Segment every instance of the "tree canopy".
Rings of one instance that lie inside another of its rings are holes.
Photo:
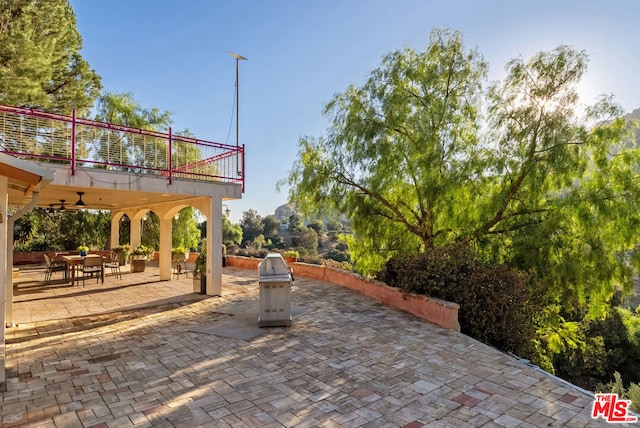
[[[23,0],[0,0],[0,103],[27,107],[64,114],[69,114],[74,107],[82,114],[88,112],[99,94],[101,87],[100,77],[80,54],[82,43],[81,37],[76,28],[76,19],[72,8],[67,0],[49,0],[45,1]]]
[[[519,57],[507,63],[505,81],[486,84],[487,65],[477,50],[465,50],[461,33],[435,29],[423,53],[408,48],[387,54],[362,86],[352,85],[328,103],[325,112],[332,120],[326,137],[301,137],[299,157],[288,174],[291,200],[307,214],[328,211],[345,214],[351,221],[354,234],[348,243],[357,268],[366,273],[379,268],[390,256],[458,242],[474,245],[487,257],[531,271],[553,291],[554,296],[565,303],[578,305],[590,296],[604,298],[612,295],[614,285],[630,286],[629,265],[620,262],[622,256],[633,249],[638,239],[638,153],[625,147],[622,140],[627,131],[619,109],[606,97],[582,115],[576,88],[586,69],[587,54],[565,46],[539,53],[527,61]]]

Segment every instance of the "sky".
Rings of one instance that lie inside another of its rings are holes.
[[[236,145],[234,96],[236,61],[228,52],[235,52],[248,59],[239,63],[239,144],[246,147],[246,185],[242,200],[226,201],[232,222],[239,222],[244,212],[254,208],[261,216],[272,215],[277,207],[288,202],[288,188],[276,191],[277,182],[286,178],[297,156],[300,137],[326,135],[331,120],[322,113],[325,104],[352,84],[362,85],[387,53],[409,47],[423,52],[434,27],[461,31],[467,48],[476,48],[490,65],[489,81],[504,79],[504,65],[515,57],[529,58],[537,52],[550,50],[563,43],[588,53],[590,59],[587,73],[579,87],[582,103],[593,104],[600,94],[611,94],[627,113],[640,107],[640,51],[639,0],[359,0],[187,0],[70,0],[83,41],[82,55],[102,78],[103,89],[114,93],[130,92],[143,107],[171,111],[174,132],[187,129],[200,139]]]

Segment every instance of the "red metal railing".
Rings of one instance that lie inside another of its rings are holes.
[[[170,184],[173,178],[187,178],[205,181],[240,182],[244,193],[244,146],[237,147],[174,134],[170,127],[168,133],[128,127],[81,118],[77,118],[74,109],[72,117],[23,108],[0,105],[0,152],[23,158],[56,163],[68,163],[73,176],[77,167],[89,167],[140,174],[167,176]]]

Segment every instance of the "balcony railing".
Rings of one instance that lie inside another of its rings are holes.
[[[239,147],[173,134],[170,127],[168,133],[133,128],[76,117],[74,110],[72,117],[23,108],[0,105],[0,152],[23,158],[59,164],[69,164],[72,176],[78,167],[90,167],[136,174],[147,174],[167,177],[170,184],[173,178],[186,178],[204,181],[215,181],[241,183],[244,192],[244,146]]]

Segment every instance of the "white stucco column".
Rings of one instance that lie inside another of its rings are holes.
[[[12,266],[7,266],[8,251],[3,251],[8,248],[8,238],[9,234],[7,228],[8,223],[7,219],[8,199],[8,178],[0,175],[0,249],[3,249],[0,253],[0,287],[1,291],[0,296],[0,317],[3,321],[0,330],[0,383],[6,382],[5,365],[5,360],[6,356],[5,349],[6,325],[6,308],[7,300],[6,296],[12,285],[11,280],[7,281],[7,275],[12,275]],[[10,234],[13,236],[13,229]],[[7,303],[11,304],[11,300]]]
[[[222,197],[211,197],[210,211],[207,215],[207,238],[206,242],[207,248],[206,273],[206,295],[220,296],[222,288]]]
[[[160,249],[159,268],[159,272],[160,280],[171,280],[171,273],[172,265],[171,267],[172,245],[172,217],[166,214],[160,215],[159,233],[160,231],[159,242]]]
[[[141,216],[130,216],[130,248],[132,252],[134,250],[141,245]]]
[[[119,228],[121,216],[116,215],[115,218],[112,212],[111,216],[110,241],[110,249],[112,250],[119,246]]]

